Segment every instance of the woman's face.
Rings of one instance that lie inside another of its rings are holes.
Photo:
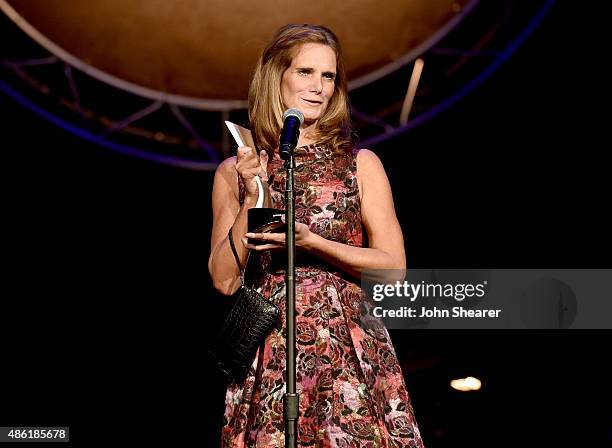
[[[298,108],[304,115],[306,125],[310,125],[317,121],[323,115],[334,92],[336,72],[336,57],[332,48],[326,45],[314,43],[308,43],[300,46],[296,55],[293,59],[291,65],[283,74],[281,85],[281,94],[285,108]]]

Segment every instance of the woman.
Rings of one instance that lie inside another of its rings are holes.
[[[301,109],[305,118],[295,152],[296,238],[297,391],[300,395],[299,446],[361,447],[423,447],[399,365],[387,331],[371,332],[360,327],[361,290],[358,285],[361,271],[368,269],[405,269],[402,233],[396,217],[389,183],[379,159],[369,149],[352,150],[346,78],[338,40],[332,31],[322,26],[290,25],[282,28],[264,51],[257,65],[249,91],[249,116],[256,148],[240,147],[236,157],[224,161],[216,171],[213,189],[213,225],[209,268],[215,288],[225,295],[233,294],[240,285],[239,273],[227,238],[231,230],[243,267],[250,250],[249,271],[252,285],[278,304],[282,312],[283,332],[273,331],[258,352],[251,371],[243,384],[233,384],[227,389],[222,445],[228,447],[284,447],[282,399],[284,392],[285,344],[284,287],[285,235],[281,233],[247,234],[247,210],[257,202],[256,175],[268,181],[273,208],[284,209],[284,167],[278,153],[278,142],[284,109],[293,108]],[[362,247],[362,228],[367,231],[368,247]]]

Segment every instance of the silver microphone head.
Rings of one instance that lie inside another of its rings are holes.
[[[303,113],[298,109],[292,108],[286,110],[283,115],[283,123],[287,117],[292,116],[297,117],[300,122],[300,127],[304,122],[304,118]]]

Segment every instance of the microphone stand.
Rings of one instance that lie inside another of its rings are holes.
[[[286,226],[287,266],[285,279],[286,285],[286,329],[287,333],[286,342],[286,392],[284,396],[285,447],[286,448],[296,448],[297,438],[297,427],[299,411],[299,396],[296,392],[296,345],[295,292],[295,208],[294,185],[294,160],[293,147],[291,151],[281,152],[281,157],[285,160],[286,178],[285,194]]]

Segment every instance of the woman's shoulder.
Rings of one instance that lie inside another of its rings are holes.
[[[215,172],[215,184],[219,187],[223,186],[232,190],[237,194],[239,188],[238,183],[238,178],[236,170],[236,156],[233,156],[226,159],[219,164]]]
[[[236,177],[236,165],[237,157],[233,156],[222,161],[217,167],[215,171],[215,177],[221,177],[227,181],[231,181],[232,178]]]
[[[236,156],[232,156],[222,161],[218,166],[216,171],[219,172],[225,172],[230,171],[235,169],[237,157]]]
[[[379,158],[372,150],[365,148],[357,148],[352,151],[356,159],[357,165],[357,170],[368,170],[375,169],[383,166]]]
[[[386,174],[379,158],[374,152],[366,148],[360,148],[353,151],[356,161],[356,173],[360,191],[360,199],[363,200],[363,194],[370,186],[375,184],[380,185],[386,183]]]

